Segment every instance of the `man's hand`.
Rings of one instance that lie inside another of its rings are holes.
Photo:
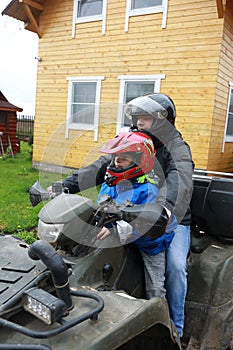
[[[169,219],[169,215],[167,210],[165,209],[167,208],[163,208],[163,209],[160,216],[157,220],[156,222],[146,234],[145,232],[145,236],[150,238],[155,239],[161,236],[166,232]]]
[[[135,229],[141,234],[151,238],[155,239],[163,235],[166,231],[169,220],[170,215],[171,215],[170,211],[165,208],[158,203],[149,203],[142,205],[137,205],[127,208],[122,209],[123,219],[124,220],[132,225],[134,229]]]

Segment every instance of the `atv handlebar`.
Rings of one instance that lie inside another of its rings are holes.
[[[133,228],[142,234],[152,238],[160,237],[166,230],[167,220],[161,228],[161,223],[157,223],[158,219],[163,217],[164,208],[159,203],[148,203],[140,205],[136,205],[129,201],[127,201],[123,204],[117,204],[109,195],[104,195],[100,200],[98,207],[94,211],[94,219],[93,226],[102,227],[108,223],[123,220],[130,224]],[[52,199],[64,192],[67,192],[63,186],[62,182],[56,182],[52,184],[52,193],[46,190],[36,181],[29,191],[30,199],[32,205],[35,206],[40,202],[44,200]]]
[[[135,205],[127,200],[124,204],[118,204],[109,196],[105,196],[104,200],[101,201],[96,212],[98,212],[99,218],[97,226],[101,227],[110,222],[115,222],[119,220],[123,220],[130,224],[134,229],[141,233],[141,234],[154,239],[159,237],[166,232],[166,227],[168,222],[167,217],[165,214],[165,209],[160,204],[156,203],[148,203],[139,205]],[[160,222],[164,217],[164,224]]]

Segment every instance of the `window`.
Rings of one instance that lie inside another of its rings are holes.
[[[224,143],[227,142],[233,142],[233,82],[230,82],[230,88],[229,95],[227,112],[226,116],[225,135],[223,145],[222,152],[224,152]]]
[[[72,36],[74,39],[75,35],[75,25],[78,23],[90,22],[95,21],[102,21],[102,34],[105,34],[106,28],[106,18],[107,0],[74,0],[73,19],[73,25]]]
[[[94,140],[97,141],[98,133],[99,109],[101,82],[105,78],[101,76],[102,77],[70,77],[66,79],[69,81],[68,94],[67,119],[66,133],[66,137],[68,137],[68,129],[85,130],[94,130]]]
[[[125,104],[134,98],[143,95],[147,93],[156,92],[160,92],[160,87],[161,79],[165,79],[165,75],[157,75],[135,76],[119,76],[118,79],[120,79],[120,94],[119,103],[118,118],[118,122],[117,133],[123,130],[128,128],[130,124],[130,120],[124,114],[124,110]]]
[[[162,28],[166,28],[167,15],[168,5],[168,0],[127,0],[126,17],[125,25],[125,29],[126,33],[128,31],[129,21],[129,17],[132,16],[145,15],[155,13],[163,13],[162,22]]]
[[[3,111],[0,111],[0,125],[7,127],[7,112]]]

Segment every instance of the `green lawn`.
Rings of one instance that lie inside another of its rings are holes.
[[[5,157],[0,157],[0,184],[1,182],[0,191],[0,231],[6,233],[11,233],[23,230],[29,230],[37,225],[37,216],[41,206],[38,206],[33,208],[29,200],[29,189],[38,178],[38,171],[32,168],[32,163],[31,156],[32,148],[27,143],[21,142],[21,151],[13,159],[9,156]]]
[[[36,207],[32,207],[29,198],[29,190],[33,183],[38,180],[43,188],[47,188],[53,182],[61,179],[61,174],[47,173],[32,168],[32,146],[29,146],[26,142],[21,142],[21,151],[13,159],[9,156],[3,157],[0,156],[0,213],[0,232],[5,233],[19,233],[19,236],[24,239],[29,243],[35,236],[34,232],[38,222],[38,213],[44,204],[43,202],[39,203]],[[90,189],[81,194],[87,197],[92,198],[95,203],[97,195],[96,189],[93,191]]]

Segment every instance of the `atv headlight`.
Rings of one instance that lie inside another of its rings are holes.
[[[36,317],[40,319],[47,324],[51,325],[55,322],[60,320],[67,312],[65,304],[61,299],[59,299],[45,291],[36,287],[24,292],[22,299],[24,309],[32,314]]]
[[[62,233],[62,232],[64,225],[65,224],[49,224],[45,223],[39,219],[38,228],[38,237],[42,240],[46,241],[49,243],[53,243],[57,242],[59,237]]]

